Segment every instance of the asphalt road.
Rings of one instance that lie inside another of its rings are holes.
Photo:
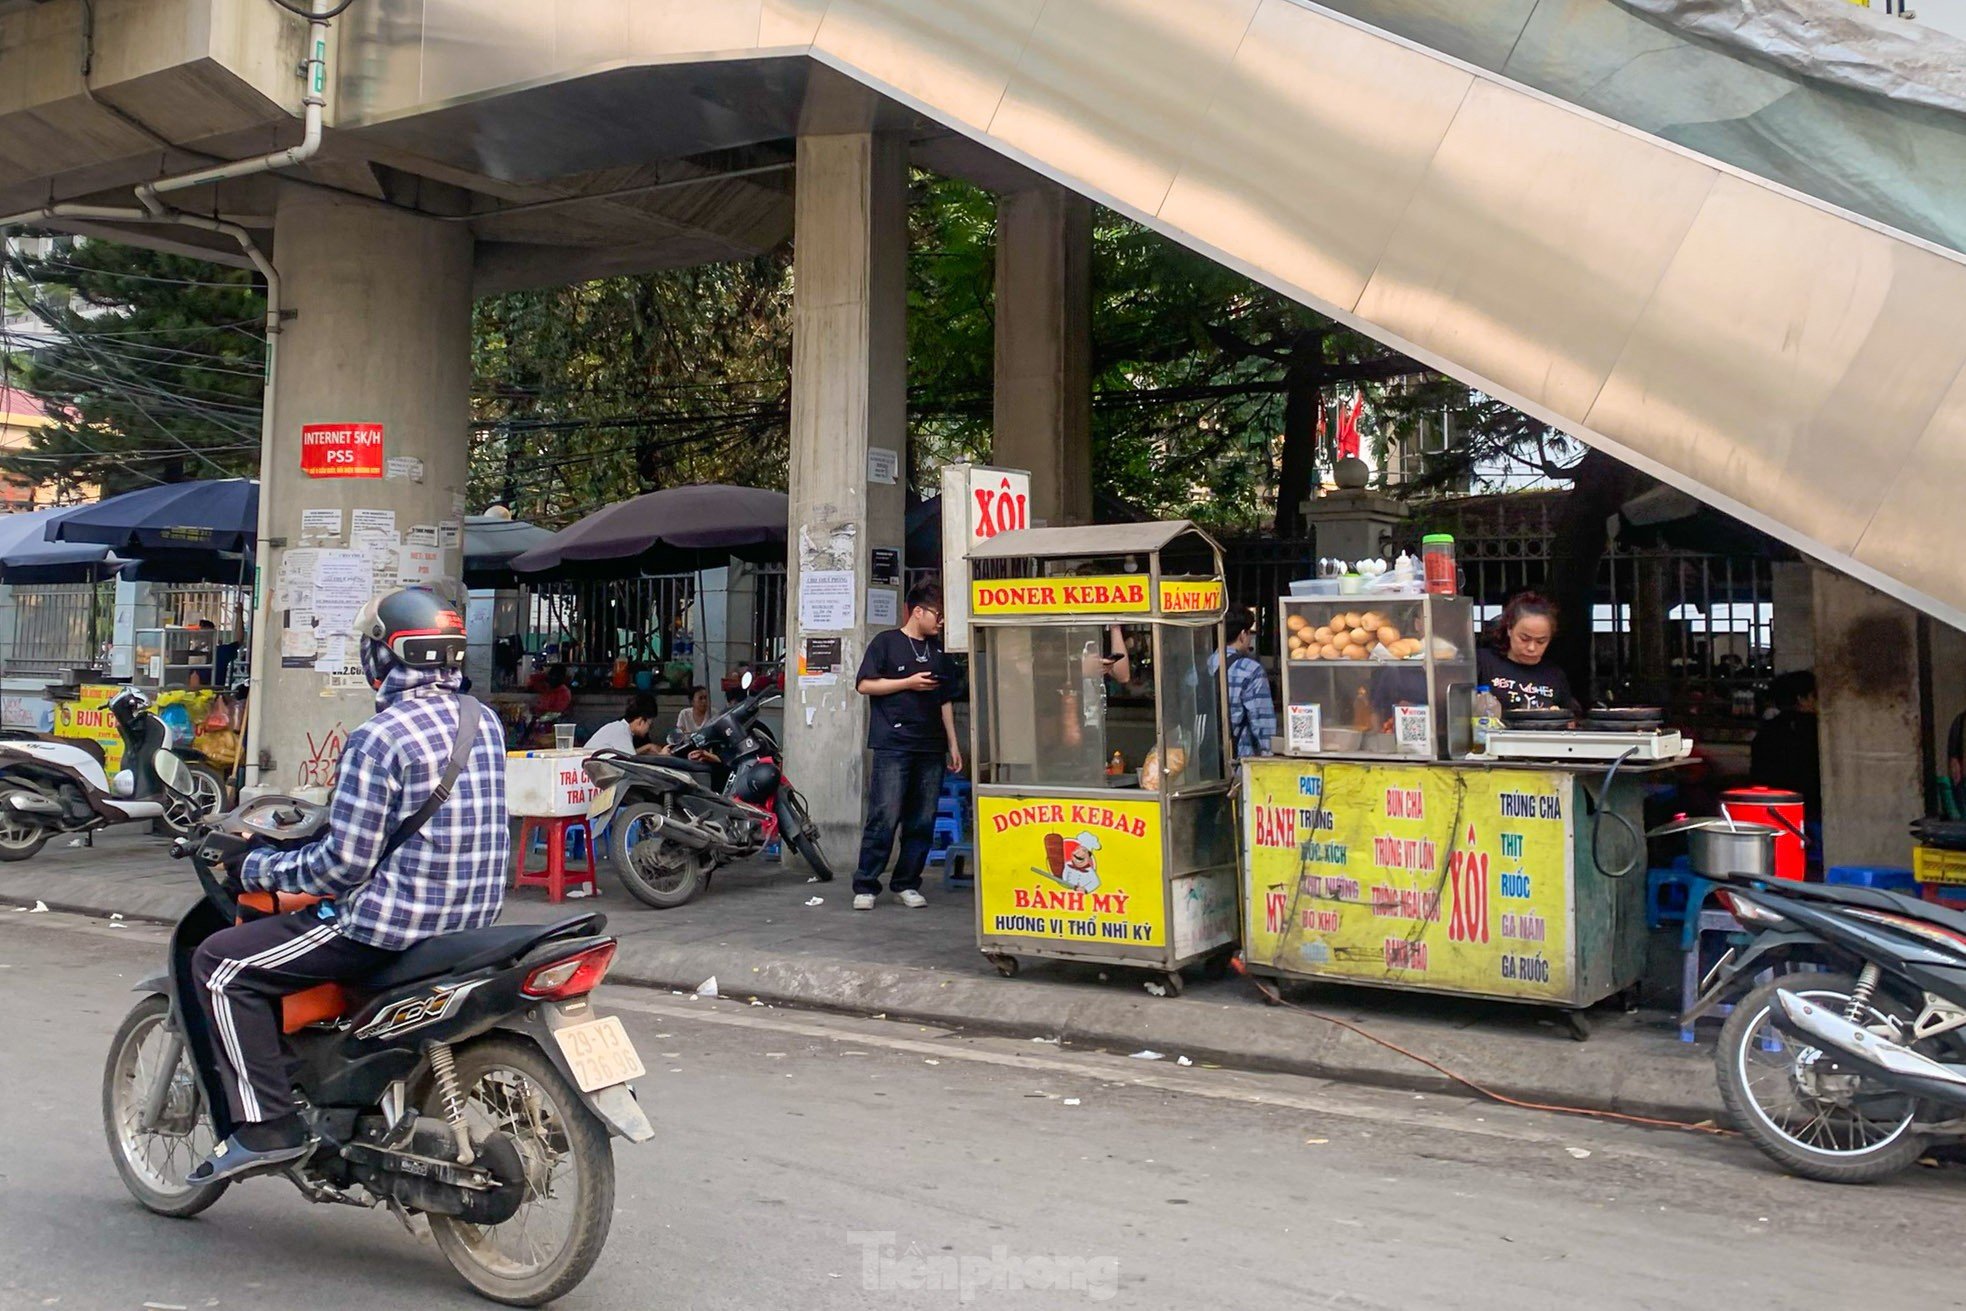
[[[1303,1080],[1062,1049],[1057,1045],[620,989],[608,993],[651,1069],[640,1091],[660,1131],[655,1143],[617,1146],[618,1208],[606,1254],[563,1308],[892,1308],[996,1306],[1455,1308],[1889,1305],[1912,1309],[1966,1306],[1950,1232],[1966,1182],[1957,1169],[1917,1169],[1886,1188],[1833,1189],[1777,1175],[1742,1143]],[[129,1201],[107,1157],[96,1106],[106,1042],[162,948],[156,929],[6,911],[0,915],[0,1308],[434,1308],[478,1306],[431,1246],[382,1213],[309,1205],[282,1180],[249,1182],[189,1223],[154,1218]]]

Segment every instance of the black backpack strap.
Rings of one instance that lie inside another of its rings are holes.
[[[450,757],[438,782],[421,806],[392,833],[376,863],[380,866],[388,860],[422,828],[446,803],[475,745],[482,723],[482,705],[473,697],[459,694],[458,730]]]

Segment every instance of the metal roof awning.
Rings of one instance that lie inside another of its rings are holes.
[[[1190,521],[1178,520],[1120,524],[1026,529],[1002,533],[970,550],[971,559],[1083,557],[1158,552],[1185,534],[1194,533],[1213,543],[1211,538]]]

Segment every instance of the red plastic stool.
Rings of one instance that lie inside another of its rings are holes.
[[[551,817],[523,816],[516,861],[514,887],[546,887],[550,904],[565,900],[568,885],[586,885],[592,895],[600,894],[595,878],[594,842],[586,817],[576,815]],[[536,834],[543,834],[547,842],[546,862],[543,869],[535,871],[530,868],[531,845]],[[582,836],[585,862],[569,866],[566,857],[569,834],[577,831]]]

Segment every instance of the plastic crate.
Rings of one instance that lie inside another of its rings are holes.
[[[1955,851],[1919,845],[1913,848],[1915,879],[1922,884],[1966,885],[1966,851]]]

